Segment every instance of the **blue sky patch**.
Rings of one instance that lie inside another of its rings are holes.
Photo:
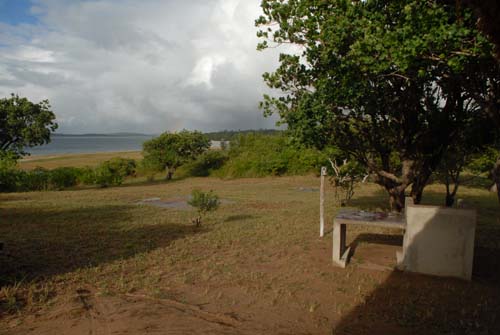
[[[25,24],[33,24],[38,22],[37,17],[30,12],[33,3],[29,0],[0,0],[0,22],[5,23],[12,25]]]

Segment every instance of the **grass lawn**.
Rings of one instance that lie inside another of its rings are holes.
[[[500,209],[494,194],[479,188],[461,188],[459,196],[478,208],[479,220],[476,242],[476,256],[473,280],[469,282],[391,271],[402,237],[391,230],[356,228],[348,230],[348,242],[356,241],[358,245],[352,261],[345,270],[331,265],[331,234],[319,239],[318,178],[312,176],[290,177],[225,180],[213,178],[192,178],[163,183],[139,184],[129,183],[120,187],[104,189],[78,189],[66,191],[0,194],[0,239],[5,245],[0,261],[0,334],[164,334],[168,333],[237,334],[500,334]],[[227,201],[197,229],[191,223],[194,211],[138,205],[138,200],[156,197],[166,200],[184,199],[194,188],[213,191]],[[386,195],[377,185],[365,184],[357,189],[352,205],[359,208],[384,209],[387,203]],[[430,185],[424,195],[424,203],[441,203],[444,197],[442,185]],[[327,220],[329,228],[335,211],[331,189],[328,193]]]

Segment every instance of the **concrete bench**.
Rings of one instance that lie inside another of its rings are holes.
[[[467,280],[471,279],[473,263],[474,245],[476,222],[476,211],[469,209],[459,209],[434,206],[410,205],[406,209],[406,215],[407,227],[404,235],[402,252],[397,254],[398,268],[402,270],[440,276],[455,277]]]
[[[388,214],[373,212],[369,212],[354,210],[341,210],[334,219],[333,230],[333,253],[332,258],[335,265],[345,268],[349,260],[351,248],[346,246],[346,240],[347,226],[352,225],[358,225],[371,226],[396,229],[402,231],[406,228],[406,223],[404,215],[396,214]]]
[[[402,251],[397,253],[397,267],[402,270],[440,276],[449,276],[470,280],[472,273],[472,268],[476,222],[476,211],[468,209],[459,209],[435,206],[414,205],[411,198],[407,198],[404,214],[397,215],[351,210],[341,210],[334,219],[333,236],[333,263],[343,268],[348,264],[351,248],[346,246],[347,225],[359,225],[398,229],[404,232]]]

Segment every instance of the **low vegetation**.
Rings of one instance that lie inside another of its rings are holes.
[[[5,159],[0,161],[0,191],[5,192],[41,191],[54,190],[61,190],[74,187],[78,185],[96,185],[102,187],[114,186],[121,185],[126,177],[135,176],[136,172],[136,163],[133,159],[116,158],[105,161],[93,168],[89,167],[80,168],[63,166],[58,168],[51,169],[47,169],[39,167],[31,170],[27,170],[17,169],[15,161]]]
[[[203,216],[210,212],[215,211],[219,207],[220,203],[219,197],[212,191],[206,192],[196,189],[191,192],[191,198],[188,202],[188,204],[197,209],[197,216],[192,220],[194,224],[198,227],[201,225]]]

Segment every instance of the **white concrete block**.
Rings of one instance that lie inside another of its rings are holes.
[[[407,225],[403,245],[403,251],[399,258],[399,267],[407,271],[442,276],[457,277],[470,280],[472,273],[472,269],[476,220],[476,211],[467,209],[457,209],[433,206],[412,205],[408,204],[406,210]]]

